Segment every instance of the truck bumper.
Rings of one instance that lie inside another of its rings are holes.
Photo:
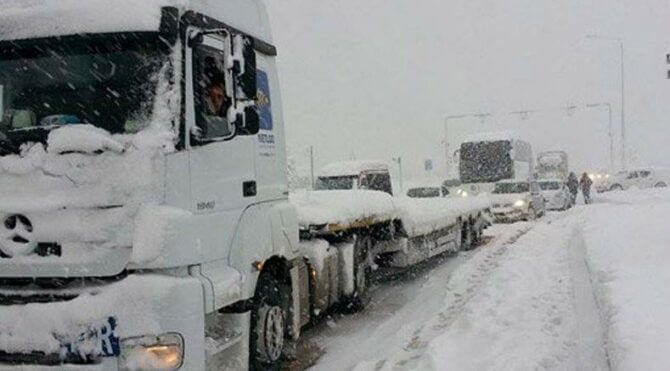
[[[203,288],[198,280],[188,277],[176,277],[153,274],[132,274],[112,284],[92,285],[82,288],[52,290],[54,301],[44,302],[44,292],[37,290],[15,289],[0,289],[0,327],[0,370],[24,369],[28,365],[31,370],[117,370],[121,367],[119,353],[123,352],[124,339],[141,337],[154,337],[165,334],[175,334],[182,339],[183,359],[180,370],[201,370],[205,368],[205,352]],[[80,365],[67,360],[65,364],[46,360],[51,357],[75,352],[91,358],[87,364]],[[10,304],[3,300],[3,296],[13,298]]]

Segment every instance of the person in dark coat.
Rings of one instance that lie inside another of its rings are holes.
[[[582,193],[583,194],[585,203],[588,204],[590,203],[590,192],[592,184],[593,183],[591,179],[588,175],[587,173],[583,173],[583,174],[580,180],[580,186]]]
[[[575,173],[574,172],[570,172],[567,182],[567,186],[571,196],[571,203],[573,206],[576,202],[576,200],[577,194],[579,190],[579,181]]]

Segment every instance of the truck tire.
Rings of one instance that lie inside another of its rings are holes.
[[[355,290],[353,295],[344,300],[344,310],[347,312],[353,313],[362,311],[367,305],[369,301],[368,289],[369,283],[370,269],[368,266],[368,254],[372,244],[371,236],[366,236],[360,238],[355,247],[354,252],[354,280]]]
[[[461,226],[461,250],[467,251],[474,249],[474,240],[472,228],[470,221],[464,221]]]
[[[537,219],[538,217],[538,215],[534,207],[530,207],[528,213],[528,217],[527,215],[526,221],[533,221]]]
[[[281,358],[284,349],[285,323],[286,315],[282,306],[283,288],[271,274],[262,273],[258,281],[251,316],[249,349],[250,347],[250,370],[279,370]]]
[[[667,187],[667,184],[664,182],[659,182],[654,186],[657,188],[662,188]]]

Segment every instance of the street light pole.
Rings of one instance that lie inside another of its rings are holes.
[[[614,171],[615,164],[614,157],[614,145],[612,121],[612,108],[610,103],[606,102],[607,103],[603,103],[589,104],[586,106],[592,108],[596,107],[605,106],[608,108],[608,130],[609,146],[610,168],[610,172]]]
[[[624,44],[622,39],[614,37],[605,37],[597,35],[587,35],[586,38],[614,41],[618,42],[620,47],[620,63],[621,85],[621,157],[621,165],[623,171],[627,168],[626,143],[625,113],[625,85],[624,62]]]
[[[623,41],[619,39],[620,47],[621,71],[621,140],[622,152],[621,154],[622,170],[625,170],[627,167],[626,154],[626,140],[625,117],[625,89],[624,66],[624,50]]]

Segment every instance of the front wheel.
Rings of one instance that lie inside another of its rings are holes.
[[[618,184],[615,184],[610,187],[610,191],[623,191],[623,186]]]
[[[286,318],[282,304],[282,287],[279,283],[272,275],[266,273],[261,275],[258,281],[251,318],[250,351],[250,370],[279,370],[280,364],[280,359],[284,349],[285,319]]]
[[[667,184],[664,182],[659,182],[654,186],[657,188],[663,188],[667,187]]]
[[[537,219],[538,215],[535,209],[536,208],[530,207],[528,211],[528,214],[527,221],[533,221]]]

